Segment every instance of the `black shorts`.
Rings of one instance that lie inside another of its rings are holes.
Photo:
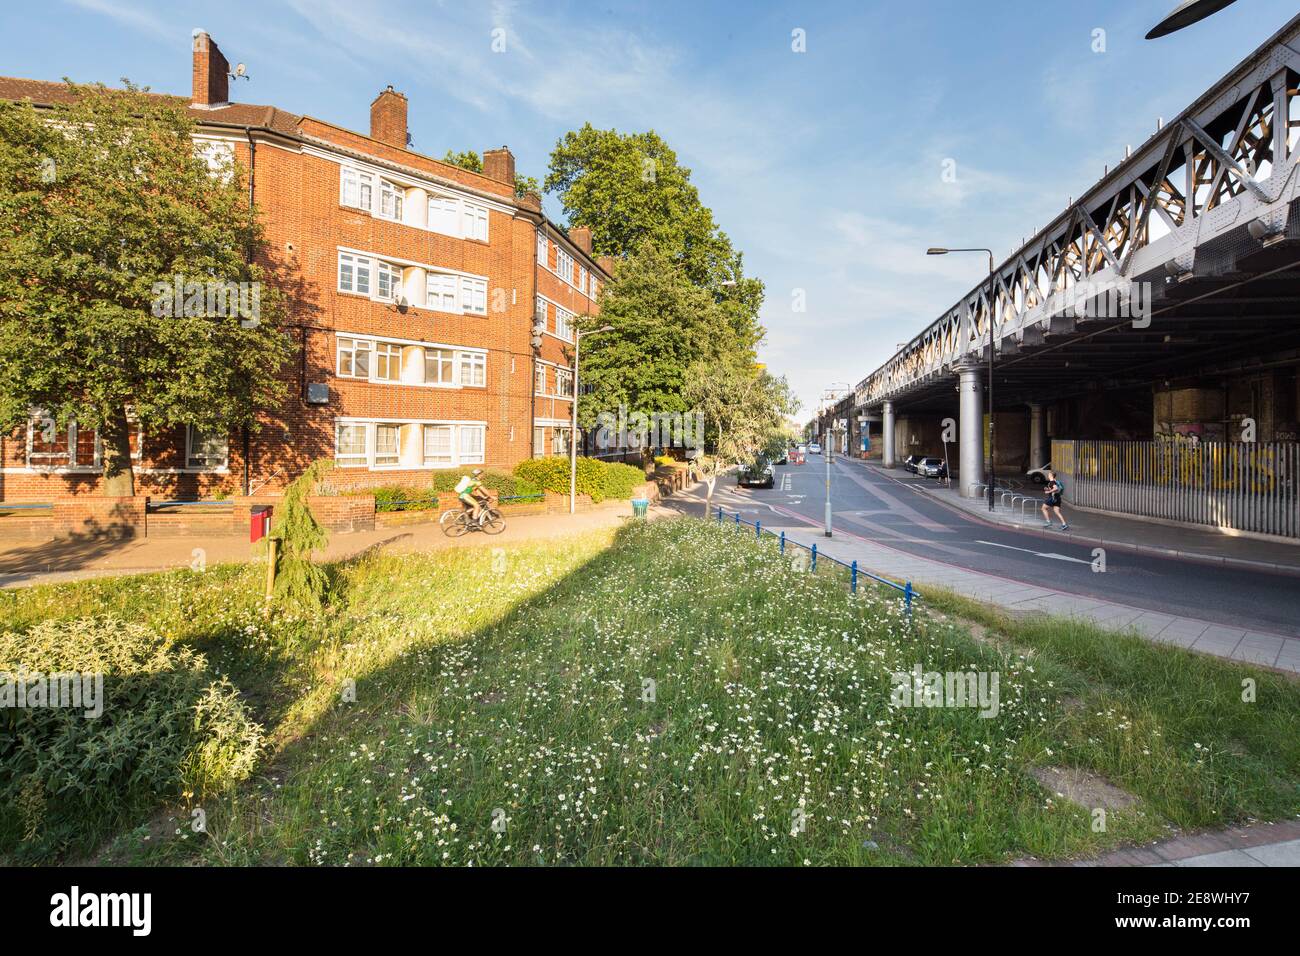
[[[1048,507],[1056,507],[1060,506],[1062,500],[1059,494],[1046,496],[1045,502]]]

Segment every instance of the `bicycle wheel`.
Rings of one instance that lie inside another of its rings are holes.
[[[505,529],[506,523],[500,512],[493,510],[489,510],[484,516],[480,525],[483,531],[491,535],[499,534]]]
[[[458,537],[464,535],[469,529],[468,519],[463,511],[447,511],[442,516],[439,522],[445,535],[452,537]]]

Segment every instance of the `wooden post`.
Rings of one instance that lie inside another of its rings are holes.
[[[277,539],[268,538],[268,569],[266,579],[266,584],[265,599],[269,602],[272,598],[275,579],[276,565]]]

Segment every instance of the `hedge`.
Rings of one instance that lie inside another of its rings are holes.
[[[459,470],[435,473],[427,485],[422,486],[396,485],[381,486],[365,489],[358,489],[353,493],[373,494],[376,500],[376,512],[408,510],[431,510],[437,508],[438,493],[451,493],[464,473]],[[496,492],[501,498],[541,496],[542,489],[536,484],[506,472],[486,469],[480,479],[484,486]]]
[[[642,469],[622,463],[603,462],[595,458],[578,457],[576,472],[576,492],[590,496],[593,502],[600,502],[607,498],[626,499],[632,497],[636,487],[646,481]],[[561,455],[543,458],[526,460],[515,466],[515,475],[554,493],[567,494],[569,490],[570,472],[570,459]]]

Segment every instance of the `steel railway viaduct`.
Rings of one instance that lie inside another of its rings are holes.
[[[1075,504],[1268,535],[1300,538],[1297,496],[1297,408],[1300,402],[1300,26],[1299,15],[1171,121],[1158,130],[973,289],[861,382],[814,424],[823,437],[858,453],[863,437],[888,468],[910,452],[948,457],[964,495],[980,497],[991,465],[998,477],[1017,478],[1049,461],[1066,476]],[[991,347],[996,448],[989,448],[986,385]]]

